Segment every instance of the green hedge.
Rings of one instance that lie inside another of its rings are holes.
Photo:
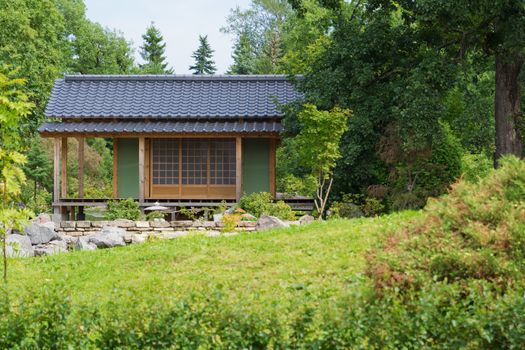
[[[390,289],[382,298],[373,298],[373,294],[351,295],[345,300],[334,300],[322,306],[315,297],[307,297],[301,310],[274,309],[267,313],[247,305],[226,305],[219,295],[196,295],[184,300],[176,300],[151,304],[138,301],[136,305],[123,303],[108,304],[101,310],[99,305],[72,306],[60,288],[43,288],[38,297],[19,301],[0,301],[0,349],[57,349],[80,348],[113,349],[157,349],[161,348],[184,349],[241,349],[285,349],[294,348],[317,349],[417,349],[426,348],[519,349],[525,342],[525,301],[522,291],[511,291],[500,297],[479,285],[472,285],[465,295],[465,289],[451,284],[437,283],[420,291],[401,295]]]

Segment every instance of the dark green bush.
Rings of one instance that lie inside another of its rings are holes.
[[[372,217],[384,213],[385,207],[381,200],[374,198],[365,196],[361,194],[344,194],[341,199],[341,200],[333,202],[330,208],[330,215],[334,218],[355,218],[363,216]]]
[[[139,208],[139,204],[131,198],[127,198],[129,199],[118,201],[112,201],[108,202],[107,210],[105,215],[106,219],[111,220],[122,219],[137,220],[141,217],[141,212]]]

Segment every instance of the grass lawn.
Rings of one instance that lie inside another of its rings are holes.
[[[193,293],[221,293],[232,300],[254,303],[261,302],[294,303],[298,293],[315,296],[324,300],[339,296],[347,292],[356,276],[362,272],[365,262],[364,253],[384,231],[397,229],[420,213],[406,212],[381,217],[317,222],[309,225],[278,230],[225,237],[205,237],[197,234],[168,241],[161,241],[104,250],[75,252],[51,257],[10,260],[9,287],[13,294],[36,293],[47,285],[61,284],[73,303],[101,303],[114,302],[121,303],[150,300],[160,301],[183,297]]]

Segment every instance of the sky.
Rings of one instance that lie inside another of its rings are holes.
[[[231,54],[232,50],[232,35],[220,33],[220,28],[226,24],[226,18],[232,8],[238,7],[247,8],[251,0],[85,0],[87,11],[87,17],[91,20],[111,29],[115,29],[121,32],[127,40],[132,42],[134,48],[137,61],[142,62],[140,55],[140,47],[142,43],[142,35],[152,21],[161,32],[166,44],[166,56],[169,65],[174,68],[176,74],[190,74],[189,67],[193,62],[191,56],[198,46],[198,35],[208,35],[209,44],[215,50],[214,57],[218,74],[224,74],[232,62]]]

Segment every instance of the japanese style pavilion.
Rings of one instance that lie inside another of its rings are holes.
[[[113,138],[114,153],[113,162],[113,198],[136,198],[142,207],[158,201],[169,206],[209,205],[224,200],[231,202],[238,201],[242,194],[260,191],[276,192],[275,153],[281,127],[280,121],[283,116],[280,106],[302,98],[287,77],[278,75],[219,76],[135,75],[67,75],[55,82],[45,113],[47,121],[38,129],[42,137],[54,138],[54,181],[53,204],[55,214],[74,213],[76,207],[82,213],[83,206],[104,205],[109,198],[100,199],[84,198],[84,142],[87,137]],[[67,154],[68,138],[78,139],[79,177],[78,196],[67,198]]]

